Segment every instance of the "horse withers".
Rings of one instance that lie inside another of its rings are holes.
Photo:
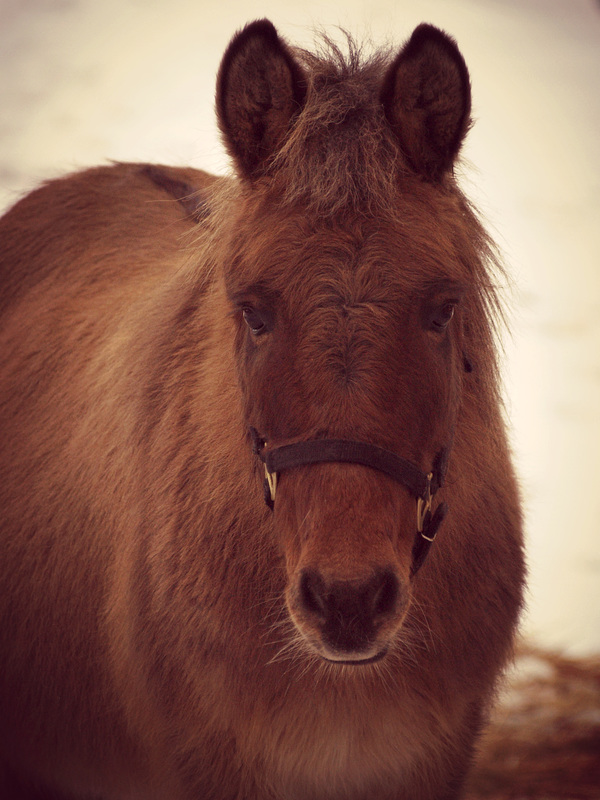
[[[93,169],[48,183],[18,202],[0,221],[1,260],[0,605],[0,796],[8,798],[100,798],[104,800],[456,800],[503,665],[509,659],[522,596],[523,568],[520,509],[501,409],[496,361],[498,267],[492,245],[454,179],[454,166],[471,119],[468,71],[454,41],[431,25],[419,26],[401,50],[365,56],[350,39],[346,53],[324,40],[319,56],[290,48],[265,19],[236,34],[223,58],[217,81],[217,115],[236,175],[217,178],[195,171],[132,163]]]

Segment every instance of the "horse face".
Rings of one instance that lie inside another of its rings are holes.
[[[460,396],[460,303],[468,289],[453,247],[452,215],[460,220],[448,177],[468,124],[470,99],[467,70],[454,42],[431,26],[420,26],[393,62],[372,64],[361,74],[308,73],[267,21],[253,23],[234,38],[222,61],[216,93],[219,123],[242,185],[222,268],[236,326],[235,346],[246,424],[257,429],[271,447],[308,439],[340,438],[377,444],[411,461],[428,474],[439,449],[449,445]],[[416,531],[416,502],[402,485],[370,468],[343,463],[293,468],[282,473],[275,506],[275,523],[288,570],[287,605],[303,640],[328,660],[357,663],[382,658],[405,616],[410,598],[411,551]]]
[[[378,221],[308,221],[306,214],[268,214],[264,202],[252,209],[246,204],[242,218],[235,225],[236,241],[227,275],[227,286],[236,327],[235,348],[247,426],[255,427],[267,441],[267,448],[313,439],[348,439],[375,444],[406,458],[428,474],[440,449],[450,444],[462,384],[461,307],[466,288],[433,264],[423,270],[423,250],[409,233]],[[405,616],[410,599],[411,552],[417,529],[416,502],[405,487],[384,474],[364,466],[337,463],[308,465],[284,471],[279,477],[274,513],[277,533],[285,558],[288,580],[286,598],[291,617],[314,650],[329,660],[360,663],[382,657]]]

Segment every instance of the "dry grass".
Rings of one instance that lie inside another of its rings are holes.
[[[497,705],[489,728],[481,743],[479,758],[471,779],[469,800],[600,800],[600,658],[573,659],[529,648],[522,650]]]

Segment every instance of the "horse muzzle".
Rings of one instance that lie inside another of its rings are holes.
[[[288,594],[288,606],[291,616],[299,631],[317,653],[326,660],[338,664],[364,665],[381,660],[387,653],[391,639],[402,623],[408,604],[408,591],[392,569],[380,569],[363,579],[327,581],[318,570],[306,567],[300,571]]]

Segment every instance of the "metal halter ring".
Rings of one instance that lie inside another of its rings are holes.
[[[431,471],[427,476],[427,485],[424,497],[417,498],[417,529],[418,533],[422,534],[425,526],[425,521],[427,514],[431,512],[432,501],[431,484],[433,478],[433,474]]]

